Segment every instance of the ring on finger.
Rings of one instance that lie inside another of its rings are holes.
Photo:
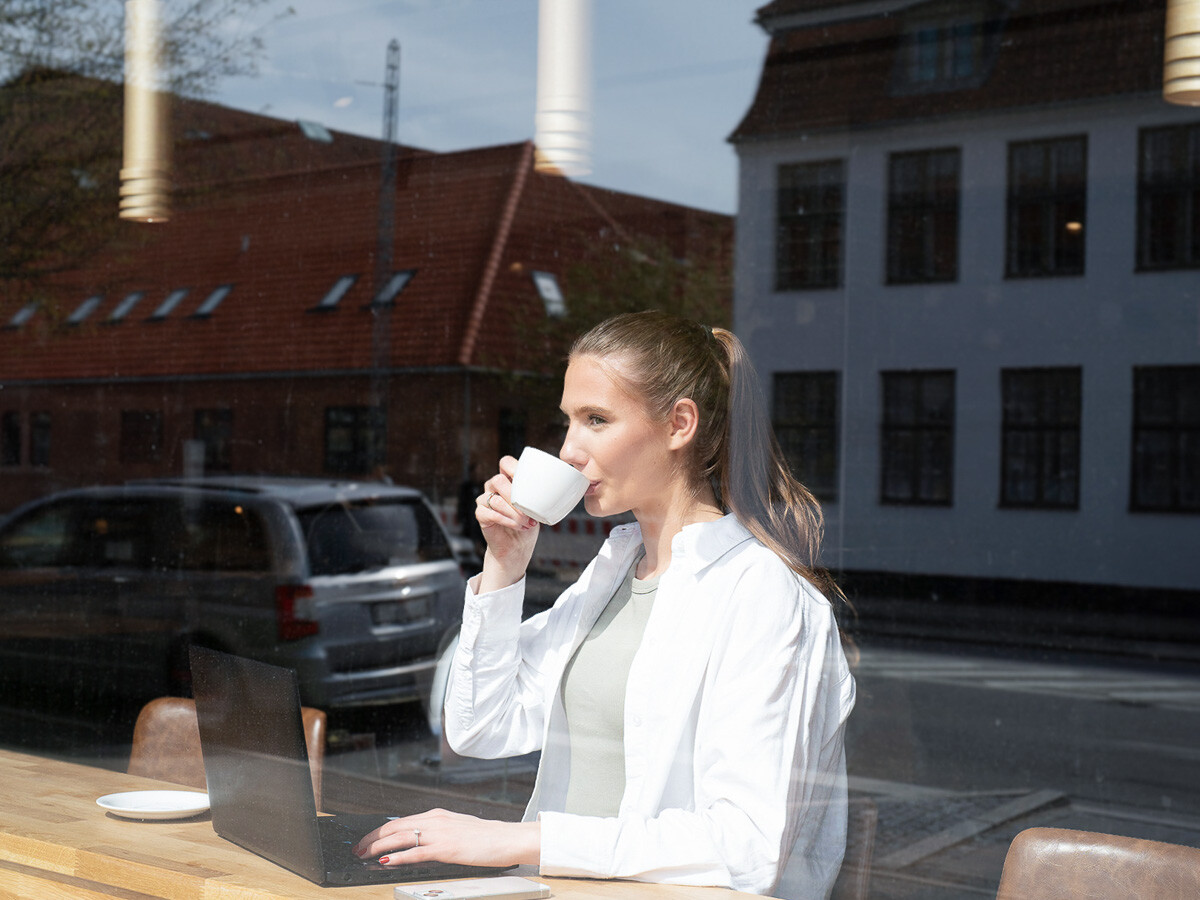
[[[420,839],[421,831],[414,829],[413,833],[415,837],[415,842],[414,847],[420,847]]]
[[[494,491],[489,493],[485,504],[488,508],[494,510],[492,503],[496,494]]]

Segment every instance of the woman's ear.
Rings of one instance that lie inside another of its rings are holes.
[[[699,412],[696,403],[689,398],[682,398],[676,402],[672,408],[669,419],[669,447],[673,450],[685,448],[695,437],[699,426]]]

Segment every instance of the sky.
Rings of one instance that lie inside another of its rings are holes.
[[[335,130],[382,138],[387,45],[395,37],[401,48],[397,141],[440,152],[532,140],[536,99],[538,0],[276,0],[275,5],[229,27],[254,31],[266,46],[256,77],[226,80],[214,99],[227,105],[280,118],[313,120]],[[727,138],[750,106],[767,46],[767,36],[752,20],[761,0],[592,0],[592,171],[581,182],[730,214],[736,210],[737,158]]]

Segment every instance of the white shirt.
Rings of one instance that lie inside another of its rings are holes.
[[[725,886],[764,894],[774,887],[791,853],[798,854],[793,871],[805,897],[825,897],[835,880],[844,853],[846,808],[844,725],[854,703],[854,688],[829,602],[729,515],[718,521],[688,526],[673,539],[671,563],[663,575],[642,643],[630,667],[625,706],[625,790],[617,817],[603,818],[562,814],[570,764],[559,686],[564,666],[591,628],[642,544],[637,525],[617,527],[576,583],[548,611],[521,622],[524,582],[478,597],[468,588],[458,649],[453,662],[445,709],[446,736],[457,753],[493,759],[543,750],[536,783],[525,818],[541,820],[541,872],[546,875],[626,878],[654,882]]]

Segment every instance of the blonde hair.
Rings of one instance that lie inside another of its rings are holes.
[[[795,572],[810,582],[832,600],[845,598],[827,571],[817,565],[823,526],[820,504],[806,488],[792,476],[776,440],[751,361],[739,339],[727,329],[709,327],[656,310],[618,315],[599,324],[576,340],[569,355],[619,360],[619,370],[651,415],[666,417],[679,399],[690,398],[701,412],[693,447],[691,475],[697,484],[712,483],[720,503]]]

